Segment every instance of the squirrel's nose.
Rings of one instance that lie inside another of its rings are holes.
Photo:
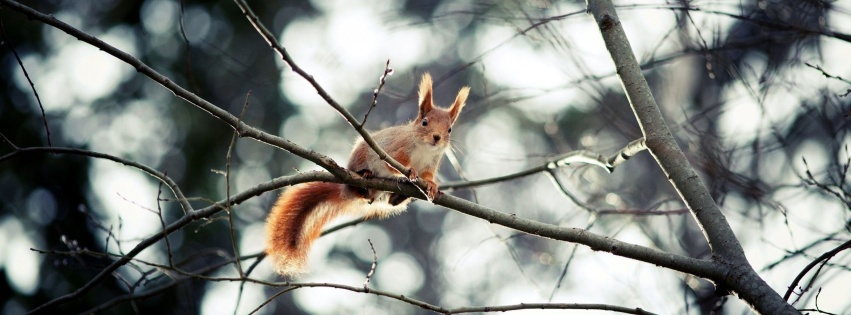
[[[440,141],[441,137],[440,135],[435,135],[437,134],[433,135],[433,137],[435,141],[435,142]]]

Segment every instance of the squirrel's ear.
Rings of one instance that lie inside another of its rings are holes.
[[[423,74],[420,84],[418,92],[419,98],[419,118],[423,118],[427,113],[431,111],[433,107],[432,88],[432,79],[429,73],[427,72]]]
[[[470,88],[469,86],[465,86],[460,89],[452,106],[450,107],[449,112],[450,117],[453,124],[459,116],[462,109],[465,105],[466,100],[469,94]]]

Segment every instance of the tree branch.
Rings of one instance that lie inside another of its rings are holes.
[[[363,127],[367,120],[369,115],[376,105],[379,94],[386,82],[386,78],[394,73],[394,69],[390,68],[389,64],[391,59],[387,59],[385,66],[385,70],[379,79],[379,84],[377,88],[373,92],[373,99],[362,121],[358,125],[359,127]]]
[[[560,303],[519,303],[521,304],[496,306],[474,307],[466,307],[451,309],[443,314],[481,313],[490,312],[503,312],[528,309],[563,309],[586,310],[600,310],[630,314],[639,314],[648,315],[657,314],[638,308],[630,308],[619,306],[603,304]]]
[[[562,227],[521,218],[514,214],[499,212],[459,198],[442,194],[435,198],[434,203],[498,224],[528,233],[554,239],[584,244],[596,250],[651,263],[664,267],[706,278],[729,287],[758,311],[765,313],[790,313],[796,311],[765,283],[748,264],[741,246],[717,206],[675,142],[659,111],[636,62],[611,3],[589,0],[589,10],[593,11],[641,127],[648,148],[694,216],[713,250],[713,261],[697,259],[668,253],[655,249],[622,242],[581,229]],[[184,209],[184,215],[155,234],[143,240],[124,256],[113,262],[83,286],[75,291],[48,302],[33,310],[37,312],[81,296],[103,281],[120,267],[131,262],[135,256],[164,237],[194,221],[211,216],[227,208],[264,193],[284,186],[311,181],[341,182],[352,185],[401,193],[408,196],[419,196],[421,191],[412,185],[399,185],[398,181],[386,179],[364,179],[340,167],[330,158],[248,125],[226,111],[188,91],[132,56],[51,16],[46,15],[11,0],[0,0],[0,5],[22,13],[28,17],[59,29],[123,61],[180,97],[229,125],[241,137],[247,137],[281,148],[319,165],[331,173],[313,172],[278,178],[258,185],[199,210],[193,210],[176,185],[163,174],[138,163],[100,153],[68,148],[16,148],[13,152],[1,157],[0,162],[32,152],[49,152],[75,154],[107,159],[141,169],[168,185]],[[374,150],[394,167],[401,171],[405,168],[388,156],[372,139],[352,115],[332,99],[310,75],[298,67],[243,0],[235,0],[250,22],[291,67],[314,87],[320,95],[345,118]],[[584,151],[546,163],[541,170],[549,170],[577,161],[590,162],[611,169],[644,148],[645,142],[640,145],[632,143],[613,159],[602,160],[600,155],[589,155]]]
[[[321,98],[341,114],[346,121],[357,131],[368,145],[375,151],[379,158],[401,173],[403,174],[410,175],[411,170],[397,161],[379,146],[353,115],[333,99],[313,77],[297,65],[288,53],[286,49],[277,42],[276,37],[266,28],[244,0],[234,0],[248,20],[274,51],[278,53],[283,60],[292,68],[292,70],[302,77],[312,85]],[[389,72],[386,67],[385,74]]]
[[[639,66],[611,0],[587,0],[588,9],[597,23],[606,46],[612,58],[634,114],[640,126],[650,152],[668,178],[675,189],[690,210],[713,252],[713,260],[728,270],[723,278],[715,278],[716,283],[728,286],[756,311],[765,314],[797,314],[797,310],[783,300],[756,272],[750,265],[739,242],[723,214],[675,141],[659,109]]]
[[[249,137],[285,150],[319,165],[335,175],[342,177],[358,176],[347,171],[330,158],[302,147],[290,141],[265,132],[238,120],[238,118],[217,106],[185,89],[151,68],[136,58],[110,45],[95,37],[73,27],[49,15],[44,14],[12,0],[0,0],[0,6],[6,6],[13,10],[26,15],[29,19],[36,20],[56,28],[111,55],[132,66],[139,72],[171,91],[177,96],[196,106],[222,121],[239,133],[240,137]]]
[[[788,287],[786,292],[783,297],[784,299],[788,301],[801,279],[813,268],[820,263],[825,263],[840,252],[845,250],[851,248],[851,239],[837,247],[823,254],[811,262],[803,269],[799,273]]]
[[[51,140],[50,136],[51,134],[43,105],[36,89],[33,82],[30,77],[28,72],[25,67],[16,50],[8,38],[7,38],[3,21],[2,16],[0,16],[0,35],[13,54],[21,70],[29,84],[35,98],[40,108],[44,127],[45,127],[46,133],[47,142],[48,146],[52,146]]]
[[[563,167],[576,163],[584,163],[601,167],[605,169],[610,173],[614,171],[615,167],[621,164],[642,151],[646,149],[644,138],[633,141],[617,152],[607,158],[599,154],[584,150],[579,150],[566,153],[553,158],[548,159],[543,163],[537,166],[511,174],[480,180],[449,182],[440,185],[440,189],[457,189],[480,186],[502,182],[531,175],[536,173],[554,170]]]
[[[718,267],[710,261],[686,257],[616,240],[581,229],[556,226],[518,217],[514,214],[504,213],[449,195],[439,194],[434,202],[439,205],[501,225],[524,232],[553,239],[583,244],[594,250],[609,252],[615,255],[652,263],[656,265],[710,279],[715,279],[722,276]],[[286,186],[312,181],[339,182],[362,187],[391,191],[413,197],[420,195],[419,188],[408,184],[401,185],[396,179],[374,178],[370,179],[354,178],[343,181],[332,174],[324,172],[307,172],[295,175],[277,178],[260,184],[202,209],[187,212],[184,216],[173,222],[157,233],[141,241],[131,250],[108,266],[83,286],[73,292],[50,301],[32,310],[31,313],[37,313],[66,302],[85,294],[105,279],[121,266],[127,264],[138,254],[171,233],[197,220],[209,217],[219,212],[266,192]],[[23,148],[0,158],[0,162],[21,154],[19,152],[67,152],[99,158],[122,161],[122,159],[103,154],[74,149],[58,148]],[[147,168],[140,164],[128,161],[130,165],[142,169]]]
[[[108,160],[136,168],[152,176],[168,186],[183,209],[185,213],[191,213],[193,209],[177,184],[169,176],[150,167],[137,162],[114,156],[107,154],[80,149],[60,147],[36,147],[20,148],[16,146],[14,151],[0,157],[0,163],[10,159],[29,154],[40,153],[67,154],[94,157]]]
[[[103,281],[116,270],[129,262],[142,251],[154,244],[167,235],[197,220],[209,217],[223,210],[228,206],[236,205],[246,200],[259,195],[266,191],[277,189],[281,187],[316,180],[318,174],[322,174],[327,177],[338,179],[329,173],[309,172],[291,176],[278,178],[259,185],[202,209],[190,212],[166,227],[161,233],[157,233],[143,240],[124,256],[110,264],[83,286],[73,292],[54,299],[33,309],[30,313],[37,313],[69,301],[86,293]]]
[[[495,312],[503,312],[528,309],[569,309],[592,310],[603,310],[631,314],[641,314],[645,315],[656,314],[639,308],[630,308],[619,306],[603,304],[559,303],[525,303],[510,305],[473,307],[447,308],[425,302],[405,296],[384,291],[331,283],[285,283],[286,288],[275,296],[300,288],[317,287],[338,289],[361,293],[367,293],[390,298],[410,304],[432,312],[444,314],[480,313]]]

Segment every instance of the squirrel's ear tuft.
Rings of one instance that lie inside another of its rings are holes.
[[[465,106],[466,100],[469,94],[470,88],[469,86],[465,86],[460,89],[453,104],[452,105],[449,110],[449,114],[452,122],[454,124],[464,106]]]
[[[432,78],[428,72],[423,74],[420,84],[418,92],[419,98],[419,118],[423,118],[426,114],[432,110],[433,106]]]

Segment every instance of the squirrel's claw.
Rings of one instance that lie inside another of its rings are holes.
[[[414,168],[410,168],[410,172],[408,176],[408,179],[413,182],[414,181],[416,181],[419,176],[417,172]]]
[[[426,189],[424,192],[429,201],[432,201],[436,196],[438,192],[438,185],[434,181],[423,178],[426,185]],[[408,176],[408,180],[412,182],[416,182],[419,177],[419,175],[415,169],[411,168]]]
[[[437,195],[438,191],[438,185],[433,181],[426,181],[427,191],[426,191],[428,199],[430,201],[434,200]]]
[[[368,179],[370,179],[375,177],[374,173],[368,169],[364,169],[357,172],[356,173],[360,175],[362,177]]]

